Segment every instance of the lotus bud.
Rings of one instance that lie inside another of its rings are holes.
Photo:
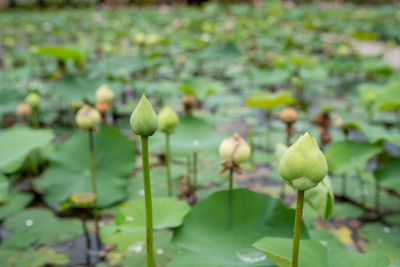
[[[282,178],[288,182],[294,189],[301,191],[305,191],[316,186],[320,182],[324,179],[327,174],[327,162],[324,155],[319,148],[315,138],[311,138],[309,134],[305,133],[304,135],[300,136],[296,142],[286,150],[281,159],[279,167],[279,171]]]
[[[166,106],[160,111],[158,116],[159,120],[159,127],[161,131],[168,134],[174,132],[179,123],[179,118],[177,114],[168,106]]]
[[[34,91],[31,91],[26,98],[25,101],[28,104],[33,108],[37,108],[39,106],[41,99],[38,93]]]
[[[136,135],[145,136],[151,136],[157,131],[158,127],[158,118],[151,104],[148,100],[144,94],[143,94],[142,98],[134,110],[131,116],[130,121],[131,127],[133,131]]]
[[[102,84],[97,90],[95,94],[97,103],[98,102],[102,102],[107,103],[113,102],[112,101],[114,97],[114,93],[107,84]]]
[[[101,117],[99,112],[94,108],[86,104],[77,112],[75,119],[77,124],[77,125],[83,129],[90,129],[92,128],[100,122]]]
[[[227,161],[231,161],[235,164],[238,165],[243,162],[247,161],[250,156],[251,151],[249,146],[246,142],[239,134],[235,133],[230,137],[224,140],[220,145],[219,149],[219,153],[222,158]]]
[[[285,108],[281,111],[279,116],[280,120],[287,124],[292,124],[296,122],[298,118],[297,110],[291,107],[286,107],[288,108]]]
[[[32,113],[32,109],[31,106],[26,103],[22,102],[24,103],[20,103],[16,108],[15,113],[16,111],[17,116],[24,117],[28,116]]]
[[[70,106],[76,110],[80,109],[84,104],[84,103],[83,101],[75,100],[77,101],[72,101],[70,102]]]

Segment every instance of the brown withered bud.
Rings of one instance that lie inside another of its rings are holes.
[[[95,106],[96,109],[101,113],[105,113],[109,110],[110,106],[110,104],[106,102],[97,102]]]
[[[332,137],[328,131],[324,128],[320,128],[320,140],[322,144],[327,144],[331,142],[332,141]]]
[[[194,108],[198,105],[198,102],[195,96],[191,94],[186,94],[182,96],[181,101],[183,103],[184,107],[184,111],[186,115],[193,115]]]
[[[292,107],[286,107],[280,112],[279,117],[281,121],[287,124],[292,124],[296,122],[298,118],[297,110]]]
[[[25,117],[29,116],[32,112],[32,109],[30,105],[24,102],[22,103],[20,103],[16,108],[15,113],[20,117]]]
[[[331,122],[330,115],[327,113],[321,113],[316,116],[313,122],[317,125],[321,127],[326,128],[331,126]]]

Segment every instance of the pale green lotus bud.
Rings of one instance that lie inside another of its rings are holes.
[[[282,178],[288,182],[292,187],[300,191],[304,191],[316,186],[320,182],[324,179],[327,174],[327,162],[324,155],[319,148],[315,138],[311,138],[309,134],[305,133],[304,135],[300,136],[296,142],[286,150],[281,159],[279,167],[279,171]]]
[[[83,129],[88,129],[92,128],[97,125],[100,121],[101,117],[100,113],[94,108],[86,104],[82,107],[81,107],[77,113],[75,118],[77,125]]]
[[[130,121],[131,127],[136,135],[145,136],[150,136],[154,134],[158,128],[158,118],[151,104],[146,97],[144,93],[142,98],[134,110],[131,116]]]
[[[231,161],[237,165],[248,160],[251,151],[249,146],[246,142],[239,134],[235,133],[231,137],[227,138],[220,144],[219,151],[220,156],[225,160],[230,161]]]
[[[174,132],[179,123],[179,118],[177,114],[173,111],[173,109],[168,106],[166,106],[160,111],[158,116],[159,122],[159,127],[162,132],[166,133],[170,133]]]
[[[96,98],[96,101],[102,103],[108,103],[112,101],[114,97],[114,93],[107,84],[102,84],[97,90],[95,94]]]
[[[25,102],[29,104],[32,108],[35,108],[39,106],[41,99],[38,93],[34,91],[33,91],[28,94],[29,95],[25,98]]]

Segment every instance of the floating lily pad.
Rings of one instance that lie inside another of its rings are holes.
[[[374,171],[374,175],[377,180],[379,181],[381,186],[396,190],[396,191],[400,192],[400,181],[399,177],[400,169],[400,159],[398,158],[393,158],[388,162],[381,168]]]
[[[0,220],[4,219],[21,210],[25,207],[32,201],[34,197],[33,194],[25,193],[20,192],[16,190],[11,190],[9,194],[9,200],[5,203],[1,205],[0,206]]]
[[[59,219],[53,215],[50,211],[41,208],[31,209],[25,210],[6,219],[4,223],[4,228],[12,234],[3,240],[3,246],[13,248],[23,248],[34,244],[37,245],[45,245],[58,243],[75,238],[83,233],[81,222],[74,219]]]
[[[181,251],[168,266],[176,267],[193,265],[197,267],[242,266],[274,266],[271,262],[261,255],[253,250],[251,246],[260,236],[265,235],[277,237],[288,237],[292,235],[294,216],[294,211],[286,208],[279,200],[243,189],[237,189],[232,192],[232,206],[228,205],[229,191],[220,191],[197,203],[185,218],[182,226],[175,231],[173,242],[178,244]],[[303,237],[309,236],[304,226]]]
[[[379,144],[372,144],[364,142],[344,141],[340,141],[331,143],[325,152],[326,157],[328,162],[328,167],[330,171],[337,172],[346,172],[353,171],[357,169],[364,168],[367,161],[382,151],[382,146]]]
[[[38,188],[44,192],[44,199],[48,204],[55,205],[59,205],[70,198],[74,193],[83,192],[91,192],[92,190],[89,154],[89,144],[88,133],[79,130],[74,133],[72,137],[65,142],[58,145],[55,149],[49,156],[51,165],[43,174],[41,178],[37,183]],[[101,208],[122,200],[127,197],[127,191],[128,179],[134,165],[135,156],[131,142],[119,132],[118,128],[110,127],[102,127],[99,133],[94,133],[95,167],[96,171],[98,198],[98,203]]]
[[[7,178],[5,176],[0,173],[0,207],[9,200],[9,192],[8,194],[9,186],[9,182]]]
[[[192,94],[196,96],[196,98],[202,101],[205,101],[207,97],[208,96],[212,94],[224,92],[226,90],[226,86],[222,82],[215,80],[214,80],[207,78],[191,78],[183,81],[179,88],[181,91],[187,94]]]
[[[6,173],[12,173],[18,170],[24,162],[26,158],[31,151],[45,146],[49,144],[54,137],[52,130],[46,129],[35,130],[22,125],[18,125],[9,129],[0,131],[0,147],[2,148],[0,151],[0,170]]]
[[[63,253],[57,253],[53,248],[41,247],[43,248],[35,249],[31,248],[26,251],[20,251],[12,249],[2,248],[0,250],[0,261],[4,267],[27,267],[25,266],[34,267],[38,267],[50,265],[63,265],[69,263],[69,256]]]
[[[258,92],[249,96],[246,101],[246,105],[249,106],[254,106],[269,110],[283,105],[288,105],[293,104],[296,102],[295,100],[289,92],[280,92],[274,93],[262,92]]]

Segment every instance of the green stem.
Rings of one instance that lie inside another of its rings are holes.
[[[38,118],[38,109],[37,107],[33,107],[32,110],[32,123],[35,129],[36,127],[36,129],[40,128]]]
[[[195,193],[197,189],[197,176],[198,160],[198,156],[197,152],[193,154],[193,192]]]
[[[190,155],[188,156],[187,157],[187,180],[189,195],[190,195],[192,191],[191,184],[191,159]]]
[[[380,184],[378,180],[376,180],[375,183],[375,208],[378,215],[380,215]]]
[[[165,152],[165,162],[167,170],[167,178],[168,192],[168,196],[170,196],[170,198],[173,194],[172,187],[171,173],[170,162],[170,136],[167,132],[166,134],[166,142],[165,147],[166,151]]]
[[[230,168],[229,171],[229,191],[232,191],[233,189],[233,168]]]
[[[27,160],[30,170],[34,176],[38,174],[39,174],[39,170],[33,158],[31,152],[29,155],[28,153]]]
[[[145,198],[146,220],[146,238],[147,260],[147,267],[154,267],[153,236],[152,206],[151,186],[150,179],[149,164],[148,143],[148,136],[141,136],[142,152],[142,162],[144,185]]]
[[[341,189],[342,193],[341,191],[342,196],[345,196],[346,195],[346,191],[347,177],[345,173],[343,173],[342,176],[342,187]]]
[[[94,143],[93,136],[93,129],[89,129],[89,145],[90,163],[91,177],[92,185],[92,189],[93,195],[94,193],[96,197],[94,201],[94,208],[95,226],[95,230],[98,248],[99,249],[100,248],[99,229],[99,216],[98,201],[97,186],[96,182],[95,161]]]
[[[300,244],[300,238],[302,221],[302,217],[304,200],[304,191],[297,191],[297,202],[295,220],[294,230],[293,239],[292,260],[292,267],[298,267],[299,250]]]

